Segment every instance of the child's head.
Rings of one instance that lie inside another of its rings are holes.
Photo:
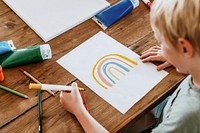
[[[151,10],[150,16],[151,24],[156,36],[157,36],[166,42],[167,42],[175,46],[177,45],[177,42],[179,38],[183,38],[189,41],[192,45],[196,52],[198,52],[200,56],[200,0],[154,0]]]

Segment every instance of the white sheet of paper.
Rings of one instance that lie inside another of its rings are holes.
[[[92,17],[100,11],[110,5],[106,0],[2,0],[20,17],[46,42],[74,27],[88,19]]]
[[[147,93],[159,82],[168,74],[166,71],[157,71],[156,66],[151,63],[142,63],[138,55],[126,47],[104,33],[103,32],[99,32],[91,38],[83,43],[73,50],[59,59],[57,62],[63,67],[70,72],[85,84],[97,94],[109,103],[114,107],[124,114],[126,112],[138,101]]]

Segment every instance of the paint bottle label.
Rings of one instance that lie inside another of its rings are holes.
[[[12,51],[17,48],[15,47],[12,40],[8,40],[10,41],[6,41],[0,42],[0,55],[3,54],[8,53],[6,52]]]
[[[41,61],[43,60],[52,58],[51,48],[50,48],[49,44],[46,44],[42,45],[34,46],[22,49],[19,49],[12,51],[9,52],[0,56],[0,63],[2,67],[2,68],[11,67],[27,64],[36,62]]]
[[[41,45],[40,48],[40,52],[43,60],[47,59],[51,59],[52,57],[51,49],[49,44],[43,44],[45,45]]]

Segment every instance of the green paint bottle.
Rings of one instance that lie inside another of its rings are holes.
[[[12,67],[27,64],[36,62],[52,58],[51,48],[50,48],[49,44],[46,44],[42,45],[34,46],[22,49],[18,49],[7,53],[2,55],[0,55],[0,63],[2,67],[3,68]]]

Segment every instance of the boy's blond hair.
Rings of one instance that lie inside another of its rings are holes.
[[[184,38],[188,40],[199,53],[200,53],[200,0],[154,0],[151,10],[150,16],[151,24],[155,29],[155,32],[166,41],[169,41],[171,44],[176,45],[178,40],[178,38]]]

